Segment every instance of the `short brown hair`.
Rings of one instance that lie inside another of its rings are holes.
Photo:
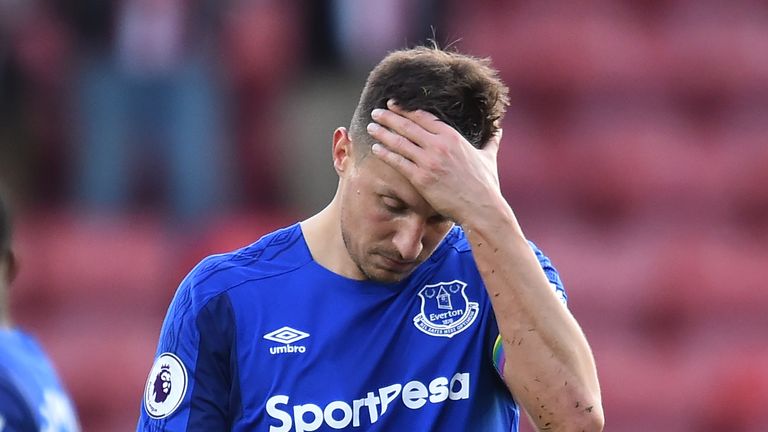
[[[457,130],[476,148],[482,148],[499,128],[498,121],[502,118],[509,103],[507,86],[499,78],[498,71],[492,68],[489,59],[473,57],[449,50],[441,50],[436,45],[432,47],[421,46],[390,53],[372,70],[368,77],[350,126],[350,132],[354,138],[372,144],[372,140],[366,131],[367,124],[371,122],[370,112],[376,108],[385,108],[388,100],[393,99],[406,111],[420,109],[430,112]]]

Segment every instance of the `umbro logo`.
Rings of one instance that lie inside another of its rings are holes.
[[[274,342],[280,343],[285,345],[281,345],[270,347],[270,353],[273,355],[291,353],[302,353],[306,352],[306,347],[302,345],[291,345],[310,336],[311,334],[285,326],[281,328],[264,335],[264,339]]]

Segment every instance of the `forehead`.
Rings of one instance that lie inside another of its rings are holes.
[[[411,207],[416,208],[423,208],[427,211],[431,210],[431,206],[424,199],[407,179],[396,170],[371,153],[359,161],[359,175],[374,193],[388,196],[399,199]]]

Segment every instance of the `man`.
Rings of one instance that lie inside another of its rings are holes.
[[[332,157],[340,181],[334,198],[326,208],[305,221],[273,233],[236,252],[207,258],[184,279],[169,309],[146,390],[138,430],[268,430],[272,432],[329,430],[424,431],[517,431],[520,405],[540,430],[601,431],[603,418],[595,365],[585,337],[566,307],[561,279],[547,258],[525,238],[499,187],[495,155],[502,135],[498,125],[507,104],[507,90],[486,61],[451,52],[422,47],[390,54],[371,72],[349,129],[337,128],[333,136]],[[170,372],[170,393],[162,402],[157,398],[158,377],[162,371]]]
[[[8,296],[9,286],[17,271],[16,263],[11,246],[11,228],[9,212],[6,203],[0,193],[0,432],[28,432],[37,431],[74,432],[80,430],[72,405],[63,388],[51,364],[42,350],[32,337],[12,326],[8,309]]]

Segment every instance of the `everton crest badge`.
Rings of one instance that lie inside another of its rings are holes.
[[[469,301],[465,293],[466,283],[458,280],[443,282],[424,286],[418,293],[421,300],[421,306],[420,313],[414,317],[413,322],[418,329],[431,336],[452,337],[469,327],[477,318],[479,307],[478,303]]]

